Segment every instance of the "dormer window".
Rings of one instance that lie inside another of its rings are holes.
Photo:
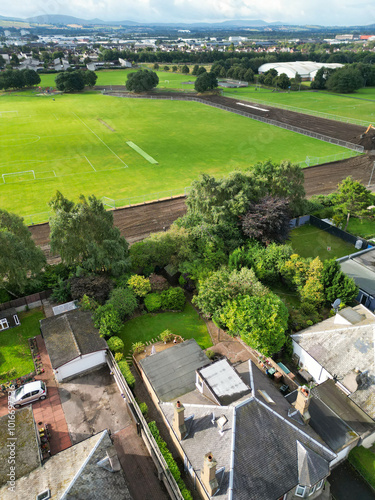
[[[298,485],[296,489],[295,495],[303,498],[305,495],[306,490],[306,486]]]

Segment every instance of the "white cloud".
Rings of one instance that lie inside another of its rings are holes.
[[[106,20],[127,20],[151,22],[167,22],[218,21],[234,19],[260,19],[268,22],[277,21],[293,24],[346,25],[361,24],[365,25],[375,23],[374,9],[372,5],[373,1],[365,0],[359,3],[354,0],[287,0],[268,0],[264,3],[257,0],[140,0],[135,2],[130,0],[49,0],[45,1],[15,0],[2,7],[1,14],[5,16],[27,17],[46,14],[61,14],[70,15],[86,19],[99,18]]]

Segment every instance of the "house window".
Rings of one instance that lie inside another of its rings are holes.
[[[306,487],[301,485],[298,485],[296,489],[295,495],[300,497],[304,497],[306,489]]]
[[[203,393],[203,380],[197,373],[196,376],[196,386],[198,390],[202,393]]]
[[[17,315],[14,315],[13,318],[14,321],[16,326],[20,325],[20,323],[19,319]]]
[[[316,490],[319,490],[321,487],[322,489],[322,487],[324,483],[324,479],[320,481],[319,481],[316,486]]]
[[[10,327],[9,326],[7,319],[0,319],[0,330],[6,329]]]
[[[316,485],[315,485],[311,487],[309,492],[309,496],[311,496],[315,493],[316,487]]]

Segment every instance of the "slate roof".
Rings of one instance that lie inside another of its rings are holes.
[[[348,259],[340,262],[341,270],[351,278],[353,278],[358,287],[371,295],[375,295],[375,249],[372,249],[361,254],[360,256]]]
[[[7,444],[15,443],[15,467],[16,479],[32,471],[41,465],[41,460],[37,438],[35,422],[31,405],[15,411],[14,428],[8,428],[9,418],[8,414],[0,418],[0,487],[6,483],[8,479],[7,475],[10,471],[10,464],[7,463],[10,456],[10,449]],[[0,498],[3,499],[3,497],[0,489]],[[9,431],[14,429],[12,436]],[[10,438],[15,438],[14,441]]]
[[[321,456],[301,443],[301,442],[297,441],[298,472],[298,481],[300,485],[312,486],[329,474],[329,466],[327,461]]]
[[[160,401],[170,401],[182,395],[195,389],[196,370],[211,363],[194,339],[190,339],[165,350],[140,360],[140,364],[144,373],[147,377]]]
[[[329,464],[336,456],[310,427],[288,417],[289,402],[274,388],[275,392],[271,391],[272,383],[256,368],[252,369],[252,362],[240,364],[240,377],[253,388],[253,394],[257,395],[257,387],[266,388],[257,382],[262,380],[271,385],[267,389],[277,405],[270,405],[253,396],[228,406],[221,406],[210,404],[188,404],[181,394],[179,398],[185,407],[185,419],[188,435],[180,444],[191,466],[200,478],[204,455],[211,451],[217,463],[217,478],[220,488],[214,497],[220,500],[229,498],[232,485],[232,500],[273,500],[280,497],[298,484],[300,479],[318,482],[329,474]],[[174,408],[172,403],[162,402],[160,407],[171,427],[173,422]],[[221,415],[225,415],[228,421],[225,425],[223,435],[219,431],[217,420]],[[190,400],[190,394],[186,394],[186,398]]]
[[[363,320],[353,325],[349,324],[345,325],[335,323],[335,318],[333,317],[293,335],[292,339],[297,343],[333,376],[336,375],[341,384],[351,392],[350,398],[368,414],[371,418],[375,419],[375,367],[374,363],[375,349],[374,343],[375,335],[375,316],[363,306],[359,305],[352,309],[365,316]],[[358,368],[363,374],[357,377],[355,372]]]
[[[74,500],[82,499],[99,500],[107,499],[126,500],[132,500],[125,482],[123,471],[112,472],[99,466],[98,462],[107,456],[107,450],[111,449],[113,443],[105,430],[51,457],[43,466],[24,476],[16,481],[15,492],[8,491],[6,486],[0,489],[0,499],[5,500],[22,500],[36,498],[36,495],[48,489],[51,489],[51,498],[55,500],[62,498]]]
[[[56,369],[82,355],[83,355],[107,349],[107,345],[104,339],[99,336],[98,330],[94,327],[90,312],[76,309],[62,314],[41,320],[40,324],[42,333],[51,362],[53,368]]]
[[[8,318],[13,319],[13,316],[18,314],[15,308],[10,308],[0,311],[0,319]]]

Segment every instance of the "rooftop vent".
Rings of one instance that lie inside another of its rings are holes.
[[[51,493],[50,489],[49,489],[40,493],[36,496],[36,500],[47,500],[51,498]]]

